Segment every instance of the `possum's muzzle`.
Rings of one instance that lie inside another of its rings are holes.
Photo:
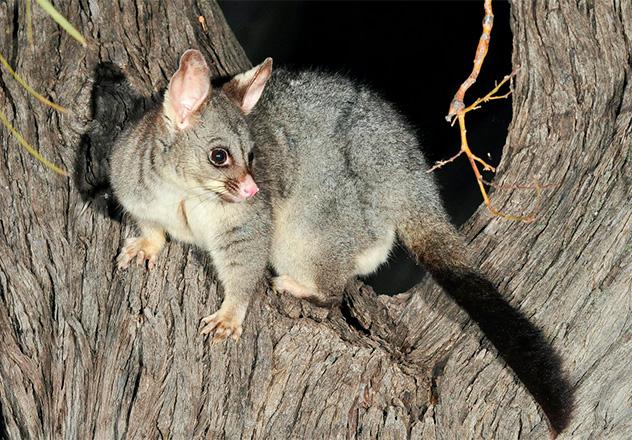
[[[244,201],[255,196],[259,192],[259,188],[250,174],[245,174],[238,179],[227,181],[225,185],[227,192],[220,194],[220,197],[225,201],[235,203]]]

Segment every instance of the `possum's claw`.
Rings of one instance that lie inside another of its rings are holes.
[[[205,324],[200,333],[202,335],[213,334],[213,342],[218,342],[232,336],[234,340],[239,340],[240,337],[243,331],[242,325],[243,317],[239,318],[238,314],[229,309],[227,310],[222,307],[217,312],[202,319],[202,323]]]
[[[117,267],[121,270],[127,269],[132,261],[135,260],[138,265],[146,265],[149,270],[155,268],[158,254],[160,251],[160,247],[156,246],[152,241],[144,237],[137,237],[126,239],[124,245],[121,250],[116,259]]]

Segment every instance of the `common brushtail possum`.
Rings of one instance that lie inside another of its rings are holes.
[[[350,279],[374,272],[387,258],[398,238],[450,296],[475,321],[544,410],[555,434],[566,428],[572,411],[571,388],[561,369],[559,359],[540,331],[519,311],[513,308],[487,279],[470,263],[464,242],[449,221],[413,130],[393,106],[363,85],[336,75],[310,71],[292,72],[272,69],[271,59],[212,89],[207,65],[201,53],[191,49],[184,54],[166,92],[163,105],[151,111],[118,139],[111,160],[111,183],[118,200],[140,226],[141,236],[127,241],[117,260],[123,269],[134,259],[153,265],[168,233],[173,238],[196,244],[210,253],[226,296],[219,311],[203,319],[203,333],[212,333],[215,339],[239,337],[250,296],[264,281],[268,263],[277,275],[272,280],[273,288],[322,305],[336,304]]]

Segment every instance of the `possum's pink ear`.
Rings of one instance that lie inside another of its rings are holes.
[[[230,81],[224,85],[223,89],[228,96],[232,99],[241,110],[243,114],[248,114],[254,107],[262,95],[266,82],[270,78],[272,71],[272,58],[267,58],[264,62],[253,68],[236,76]]]
[[[209,94],[210,90],[210,72],[207,64],[202,54],[197,50],[189,49],[180,58],[179,68],[171,78],[168,89],[165,95],[164,108],[167,115],[175,124],[177,128],[183,129],[189,126],[191,122],[191,116],[198,110]]]

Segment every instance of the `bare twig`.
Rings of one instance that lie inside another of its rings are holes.
[[[473,69],[470,75],[461,85],[457,91],[450,105],[449,112],[445,120],[452,121],[455,116],[465,108],[464,99],[466,91],[475,83],[488,50],[491,32],[493,25],[494,17],[491,4],[491,0],[485,0],[484,6],[485,14],[483,21],[483,31],[476,50]]]
[[[435,165],[428,170],[428,172],[432,172],[438,169],[451,162],[452,162],[459,157],[464,153],[461,149],[457,154],[450,158],[446,160],[442,160],[435,162]]]
[[[537,200],[534,210],[527,216],[507,214],[498,210],[492,205],[485,187],[487,183],[483,179],[478,164],[482,166],[484,171],[495,172],[495,168],[473,153],[469,146],[466,133],[465,115],[469,112],[480,108],[481,104],[494,100],[508,98],[512,92],[511,84],[508,92],[499,96],[498,92],[502,86],[512,79],[516,71],[506,76],[485,96],[477,99],[470,105],[466,107],[464,103],[465,93],[476,82],[488,50],[494,18],[491,0],[485,0],[484,5],[485,15],[483,21],[483,30],[477,47],[472,71],[468,77],[460,86],[451,102],[446,120],[453,125],[458,121],[461,138],[461,144],[460,151],[450,159],[436,162],[429,170],[429,173],[453,161],[464,153],[467,157],[473,171],[484,202],[490,212],[495,216],[518,221],[531,222],[536,219],[536,213],[539,208],[542,187],[537,183],[530,188],[536,190]]]

